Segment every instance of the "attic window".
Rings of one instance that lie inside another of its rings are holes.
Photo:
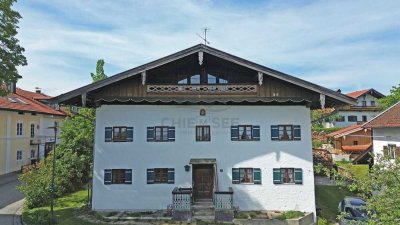
[[[212,75],[208,74],[207,77],[208,75],[207,79],[207,83],[210,84],[216,84],[217,82],[217,77],[216,77]]]
[[[188,84],[188,79],[187,78],[179,81],[178,80],[178,84]]]
[[[196,75],[194,75],[190,77],[190,83],[193,84],[200,84],[200,75],[198,74]]]
[[[17,103],[18,102],[10,97],[6,98],[11,102],[13,103]]]
[[[221,78],[219,78],[219,83],[222,84],[227,84],[228,82],[229,81]]]

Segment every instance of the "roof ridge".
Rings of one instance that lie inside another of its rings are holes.
[[[398,102],[388,108],[373,118],[362,125],[364,128],[365,126],[366,125],[372,122],[373,121],[386,113],[396,106],[399,105],[400,105],[400,101],[398,101]]]

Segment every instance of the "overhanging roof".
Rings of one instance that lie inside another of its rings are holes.
[[[143,72],[166,64],[198,52],[203,52],[228,61],[254,70],[275,78],[288,82],[315,92],[320,93],[346,104],[355,104],[356,102],[354,98],[345,95],[329,89],[298,78],[272,69],[241,58],[208,46],[201,44],[189,48],[170,55],[151,62],[134,68],[117,74],[108,78],[82,87],[58,96],[53,100],[60,104],[64,103],[71,99],[114,83],[133,76],[139,75]]]

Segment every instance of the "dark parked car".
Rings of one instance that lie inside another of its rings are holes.
[[[359,222],[355,224],[364,224],[365,221],[369,219],[367,211],[365,208],[366,204],[366,202],[360,198],[356,197],[346,197],[339,203],[338,210],[339,214],[345,213],[344,217],[340,219],[339,224],[342,225],[354,224],[355,221]],[[354,221],[353,223],[350,221]]]

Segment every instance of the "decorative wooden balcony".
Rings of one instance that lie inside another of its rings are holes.
[[[228,210],[233,209],[233,190],[230,186],[228,191],[218,191],[214,192],[214,196],[213,200],[214,202],[215,210]]]
[[[218,85],[182,85],[179,84],[175,85],[147,85],[147,93],[159,93],[182,94],[256,94],[258,90],[258,86],[251,84],[240,84]]]

